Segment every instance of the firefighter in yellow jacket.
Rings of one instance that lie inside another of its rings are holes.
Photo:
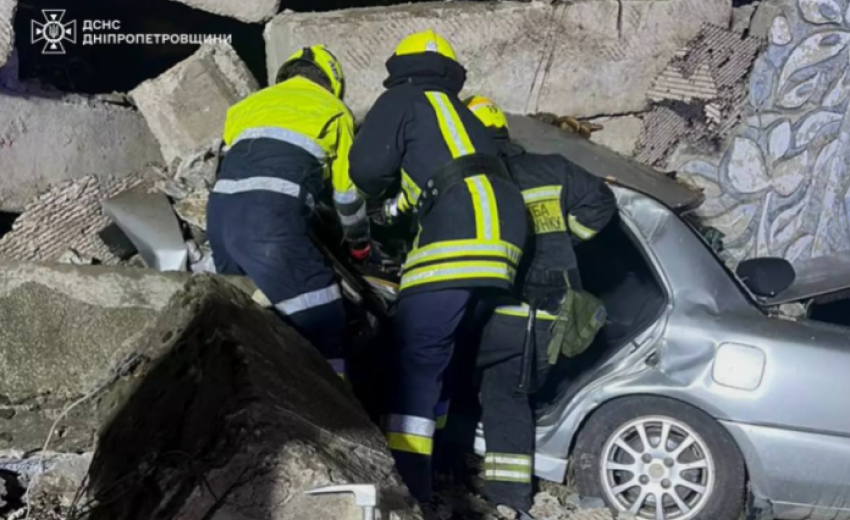
[[[364,202],[350,180],[348,156],[353,139],[354,123],[351,113],[343,102],[344,78],[341,66],[332,53],[321,44],[299,50],[283,64],[277,76],[277,84],[252,95],[229,109],[224,130],[224,142],[229,147],[208,204],[208,231],[216,268],[219,273],[249,276],[269,299],[278,313],[321,351],[339,373],[343,373],[346,320],[339,286],[327,262],[308,237],[308,217],[316,200],[330,192],[353,256],[363,258],[369,253],[369,231]]]
[[[388,440],[400,471],[413,495],[424,503],[431,497],[431,459],[436,421],[435,412],[440,396],[443,373],[451,358],[458,326],[476,299],[511,289],[526,235],[524,200],[498,156],[498,146],[481,123],[458,98],[467,74],[448,41],[430,30],[405,37],[387,63],[389,77],[384,84],[387,90],[380,96],[361,127],[350,154],[352,180],[366,196],[387,199],[386,212],[391,216],[406,211],[417,211],[420,231],[405,263],[396,315],[398,346],[386,425]],[[396,195],[389,190],[400,184],[402,191]]]

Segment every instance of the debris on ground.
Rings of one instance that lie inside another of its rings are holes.
[[[0,451],[0,499],[4,485],[8,493],[9,502],[5,507],[0,503],[0,517],[9,520],[28,517],[34,520],[46,520],[50,519],[63,520],[68,517],[68,512],[79,498],[78,491],[85,481],[93,455],[89,452],[80,454],[47,452],[43,454],[31,455]]]

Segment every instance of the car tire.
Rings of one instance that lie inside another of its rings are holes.
[[[675,400],[650,396],[639,396],[619,399],[604,405],[593,413],[579,433],[573,455],[575,480],[581,496],[602,498],[613,511],[630,512],[638,519],[659,520],[739,520],[744,509],[746,478],[746,470],[739,448],[729,433],[715,420],[700,410]],[[662,516],[657,516],[658,496],[663,504]]]

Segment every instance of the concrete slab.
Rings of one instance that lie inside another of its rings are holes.
[[[17,0],[0,0],[0,68],[5,64],[12,51],[14,40],[14,17],[16,10]]]
[[[646,91],[678,49],[695,36],[704,22],[728,26],[732,13],[731,0],[597,0],[550,6],[543,3],[491,2],[463,2],[429,3],[317,13],[283,13],[272,20],[265,29],[268,75],[272,79],[283,60],[300,46],[323,42],[339,55],[347,76],[347,101],[355,114],[362,117],[383,89],[381,84],[386,75],[384,64],[399,40],[411,32],[431,27],[451,40],[470,74],[467,89],[491,97],[513,113],[548,112],[586,117],[641,111],[647,107]]]
[[[147,121],[151,130],[160,144],[165,159],[171,164],[174,160],[187,156],[201,148],[209,146],[220,137],[228,108],[259,88],[255,78],[230,45],[222,43],[204,45],[193,55],[157,78],[143,83],[130,93]]]
[[[140,114],[132,109],[108,104],[80,96],[40,97],[27,92],[0,89],[0,200],[0,211],[20,211],[30,199],[57,183],[95,174],[98,178],[123,178],[142,169],[148,164],[162,162],[162,156],[155,140]]]
[[[602,130],[593,133],[591,140],[608,148],[620,154],[631,157],[634,153],[643,128],[643,122],[640,117],[634,115],[607,117],[596,118],[590,122],[604,126]]]
[[[3,261],[0,265],[0,320],[4,325],[0,337],[0,398],[17,404],[48,394],[56,400],[84,394],[96,386],[107,370],[129,351],[129,345],[121,346],[146,327],[167,304],[171,296],[181,288],[189,277],[188,273],[164,274],[142,269],[9,263]]]
[[[41,448],[54,422],[68,405],[98,390],[104,390],[117,373],[129,373],[139,360],[138,343],[145,340],[172,299],[191,277],[191,273],[160,273],[148,269],[15,263],[2,261],[0,267],[0,373],[0,450],[15,449],[27,452]],[[79,405],[63,418],[49,449],[60,451],[80,451],[92,448],[100,423],[100,399],[93,399]],[[251,294],[257,288],[246,278],[220,278],[235,290]]]
[[[244,294],[207,275],[196,276],[171,301],[139,347],[140,362],[130,376],[119,378],[100,400],[104,419],[91,469],[88,490],[96,502],[91,518],[134,518],[141,520],[161,518],[165,510],[174,520],[200,520],[204,518],[272,518],[280,520],[352,520],[364,517],[350,495],[310,497],[304,491],[331,484],[374,484],[380,493],[382,518],[423,520],[396,472],[383,435],[320,354],[272,312],[260,309]]]
[[[175,0],[194,8],[215,14],[234,18],[249,23],[261,23],[270,19],[279,12],[280,8],[281,0],[242,0],[238,2],[231,0]]]

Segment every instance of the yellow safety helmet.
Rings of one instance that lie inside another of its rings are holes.
[[[482,96],[473,96],[465,101],[466,105],[487,128],[498,129],[508,129],[508,123],[505,115],[501,108],[489,99]]]
[[[320,44],[309,47],[305,47],[296,52],[287,59],[280,68],[276,78],[277,83],[288,79],[288,67],[297,62],[305,62],[310,63],[316,66],[325,73],[329,80],[333,94],[342,99],[344,94],[345,82],[342,66],[334,54],[323,45]]]
[[[432,29],[424,30],[410,35],[401,40],[395,51],[395,55],[399,56],[417,54],[428,52],[434,52],[454,61],[458,61],[456,54],[451,44],[446,39],[439,35]]]

